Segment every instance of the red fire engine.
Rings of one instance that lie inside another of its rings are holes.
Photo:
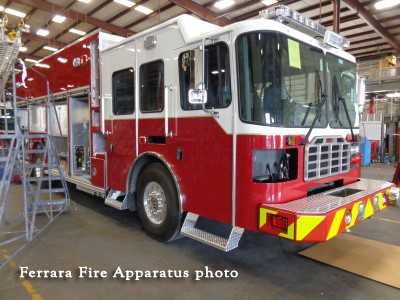
[[[360,178],[360,166],[355,58],[343,50],[349,41],[283,5],[261,12],[260,18],[219,27],[190,16],[183,15],[126,39],[96,32],[36,63],[33,67],[48,77],[61,127],[62,135],[54,131],[67,179],[79,189],[104,198],[106,204],[119,209],[137,210],[144,228],[148,234],[160,240],[171,241],[182,234],[226,251],[236,248],[243,230],[258,230],[295,241],[326,241],[385,208],[391,183]],[[28,69],[24,87],[18,88],[19,106],[27,108],[25,120],[20,120],[25,129],[34,132],[46,131],[45,108],[38,105],[47,94],[44,79]],[[229,236],[222,237],[195,227],[199,216],[233,226]],[[42,147],[39,141],[30,147]]]

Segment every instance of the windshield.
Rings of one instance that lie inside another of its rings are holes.
[[[321,50],[287,37],[281,34],[269,32],[254,32],[239,36],[237,44],[238,54],[240,113],[241,119],[245,122],[267,125],[289,127],[310,127],[322,102],[324,87],[324,58]],[[327,113],[324,105],[322,112],[316,123],[316,127],[327,127]]]
[[[352,127],[356,127],[357,116],[356,87],[356,64],[350,62],[329,54],[326,57],[327,61],[328,83],[328,91],[330,102],[330,126],[333,128],[350,128],[348,118],[346,115],[346,108],[350,119]]]

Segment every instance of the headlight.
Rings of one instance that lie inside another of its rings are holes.
[[[356,144],[352,144],[351,147],[351,156],[353,157],[357,156],[360,151],[360,147],[358,143]]]

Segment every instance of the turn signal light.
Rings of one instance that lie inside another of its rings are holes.
[[[286,137],[286,144],[289,146],[293,146],[297,144],[296,140],[296,136],[290,136]]]
[[[288,225],[288,219],[284,217],[273,215],[272,214],[271,223],[271,227],[284,231],[287,231]]]

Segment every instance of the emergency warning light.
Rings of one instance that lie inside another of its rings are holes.
[[[340,49],[350,46],[349,40],[329,30],[325,27],[309,18],[302,15],[296,11],[284,5],[280,5],[261,11],[258,17],[275,20],[286,25],[302,32],[310,36],[317,38],[317,37],[321,38],[324,46],[328,46]]]

